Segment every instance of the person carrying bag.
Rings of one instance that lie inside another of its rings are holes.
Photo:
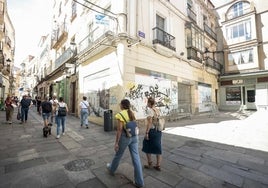
[[[88,121],[88,117],[90,113],[88,112],[90,111],[89,108],[89,103],[87,101],[87,97],[85,96],[83,96],[83,101],[80,102],[80,114],[81,118],[80,120],[81,124],[80,125],[81,127],[85,125],[87,129],[89,128],[88,125],[89,124]]]
[[[131,136],[129,136],[126,131],[125,133],[124,127],[127,121],[128,122],[132,122],[136,119],[133,112],[130,109],[130,101],[126,99],[123,99],[120,104],[121,112],[116,114],[115,117],[116,118],[118,123],[117,126],[116,139],[114,147],[115,152],[116,152],[112,161],[112,163],[107,163],[107,168],[111,175],[113,175],[117,169],[119,165],[121,159],[127,147],[129,148],[131,159],[132,157],[132,163],[134,167],[134,185],[137,187],[142,187],[144,186],[144,182],[142,168],[141,163],[138,146],[138,135],[134,134],[133,132]]]

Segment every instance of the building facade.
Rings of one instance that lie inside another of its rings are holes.
[[[38,95],[51,95],[63,96],[73,114],[79,115],[79,104],[83,96],[87,96],[93,110],[89,120],[103,125],[104,112],[109,109],[116,113],[119,109],[120,100],[124,98],[130,99],[138,120],[145,117],[147,99],[150,95],[156,98],[157,105],[165,116],[174,112],[179,113],[201,113],[211,110],[209,103],[218,103],[218,77],[222,71],[223,54],[209,53],[218,50],[217,36],[215,32],[217,24],[216,16],[212,10],[215,6],[208,0],[185,0],[181,1],[151,0],[147,1],[135,0],[130,1],[122,0],[105,0],[92,2],[88,1],[72,1],[54,1],[53,9],[52,28],[50,44],[50,56],[45,62],[50,64],[51,68],[44,77],[40,79],[37,85]]]
[[[220,77],[220,108],[224,110],[240,110],[244,109],[255,110],[261,108],[267,108],[268,102],[268,60],[267,56],[268,52],[268,38],[267,34],[268,26],[267,22],[268,16],[268,3],[264,0],[255,0],[247,1],[233,0],[216,8],[219,18],[219,33],[222,33],[222,37],[220,40],[223,44],[223,50],[225,54],[225,62],[224,73]]]
[[[15,36],[15,31],[7,11],[7,5],[6,0],[0,0],[0,97],[1,99],[5,99],[9,94],[10,96],[15,94],[15,87],[14,83],[15,77],[13,72],[14,64],[14,58]]]
[[[120,100],[124,98],[130,99],[138,120],[145,117],[147,98],[151,96],[156,97],[157,105],[165,116],[175,111],[179,113],[189,112],[194,113],[200,113],[210,111],[209,103],[216,102],[218,93],[218,76],[221,72],[222,64],[217,61],[218,57],[214,57],[209,53],[205,54],[206,50],[217,50],[217,40],[215,32],[216,17],[210,9],[214,8],[210,1],[167,1],[161,0],[141,1],[137,0],[131,1],[120,1],[98,1],[94,4],[88,4],[82,10],[88,13],[83,14],[81,26],[75,37],[77,48],[78,92],[80,100],[82,95],[87,96],[93,108],[93,112],[90,117],[92,121],[102,124],[105,109],[110,109],[114,112],[118,112]],[[88,11],[88,7],[98,11]],[[106,13],[101,15],[100,11]]]

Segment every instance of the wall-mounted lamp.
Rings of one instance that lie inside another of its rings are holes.
[[[126,46],[130,47],[134,46],[140,43],[142,41],[140,39],[136,41],[133,41],[129,39],[127,39],[127,41],[128,45]]]

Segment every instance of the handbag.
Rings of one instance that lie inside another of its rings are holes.
[[[123,115],[120,113],[119,113],[124,120],[126,124],[124,125],[126,126],[123,126],[125,132],[128,138],[129,137],[135,136],[139,134],[139,129],[137,125],[136,121],[129,121],[127,122]]]
[[[17,120],[21,120],[21,114],[18,110],[17,116]]]
[[[165,130],[165,121],[164,117],[162,117],[158,114],[156,113],[155,109],[153,109],[155,114],[153,117],[153,123],[155,126],[155,127],[158,131],[162,131]]]

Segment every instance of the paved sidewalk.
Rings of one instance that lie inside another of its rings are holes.
[[[163,134],[163,159],[161,172],[144,169],[145,187],[152,188],[160,187],[193,188],[209,187],[213,188],[225,187],[261,188],[268,187],[268,131],[267,110],[250,114],[234,112],[221,112],[214,117],[200,116],[194,116],[190,119],[181,120],[176,122],[168,122],[166,130]],[[134,187],[131,183],[133,176],[133,168],[128,150],[126,151],[115,176],[110,176],[106,170],[106,163],[111,161],[114,154],[115,131],[105,133],[102,126],[91,125],[89,129],[81,128],[79,119],[72,116],[67,116],[67,134],[56,140],[55,125],[52,129],[52,135],[47,138],[42,137],[42,118],[34,110],[30,112],[28,124],[20,124],[17,120],[11,125],[5,123],[5,112],[0,111],[0,187],[21,187],[39,188],[47,187],[80,188],[84,187],[105,188],[123,188]],[[144,127],[141,127],[140,148],[142,143]],[[145,154],[140,152],[143,164],[145,164]]]

